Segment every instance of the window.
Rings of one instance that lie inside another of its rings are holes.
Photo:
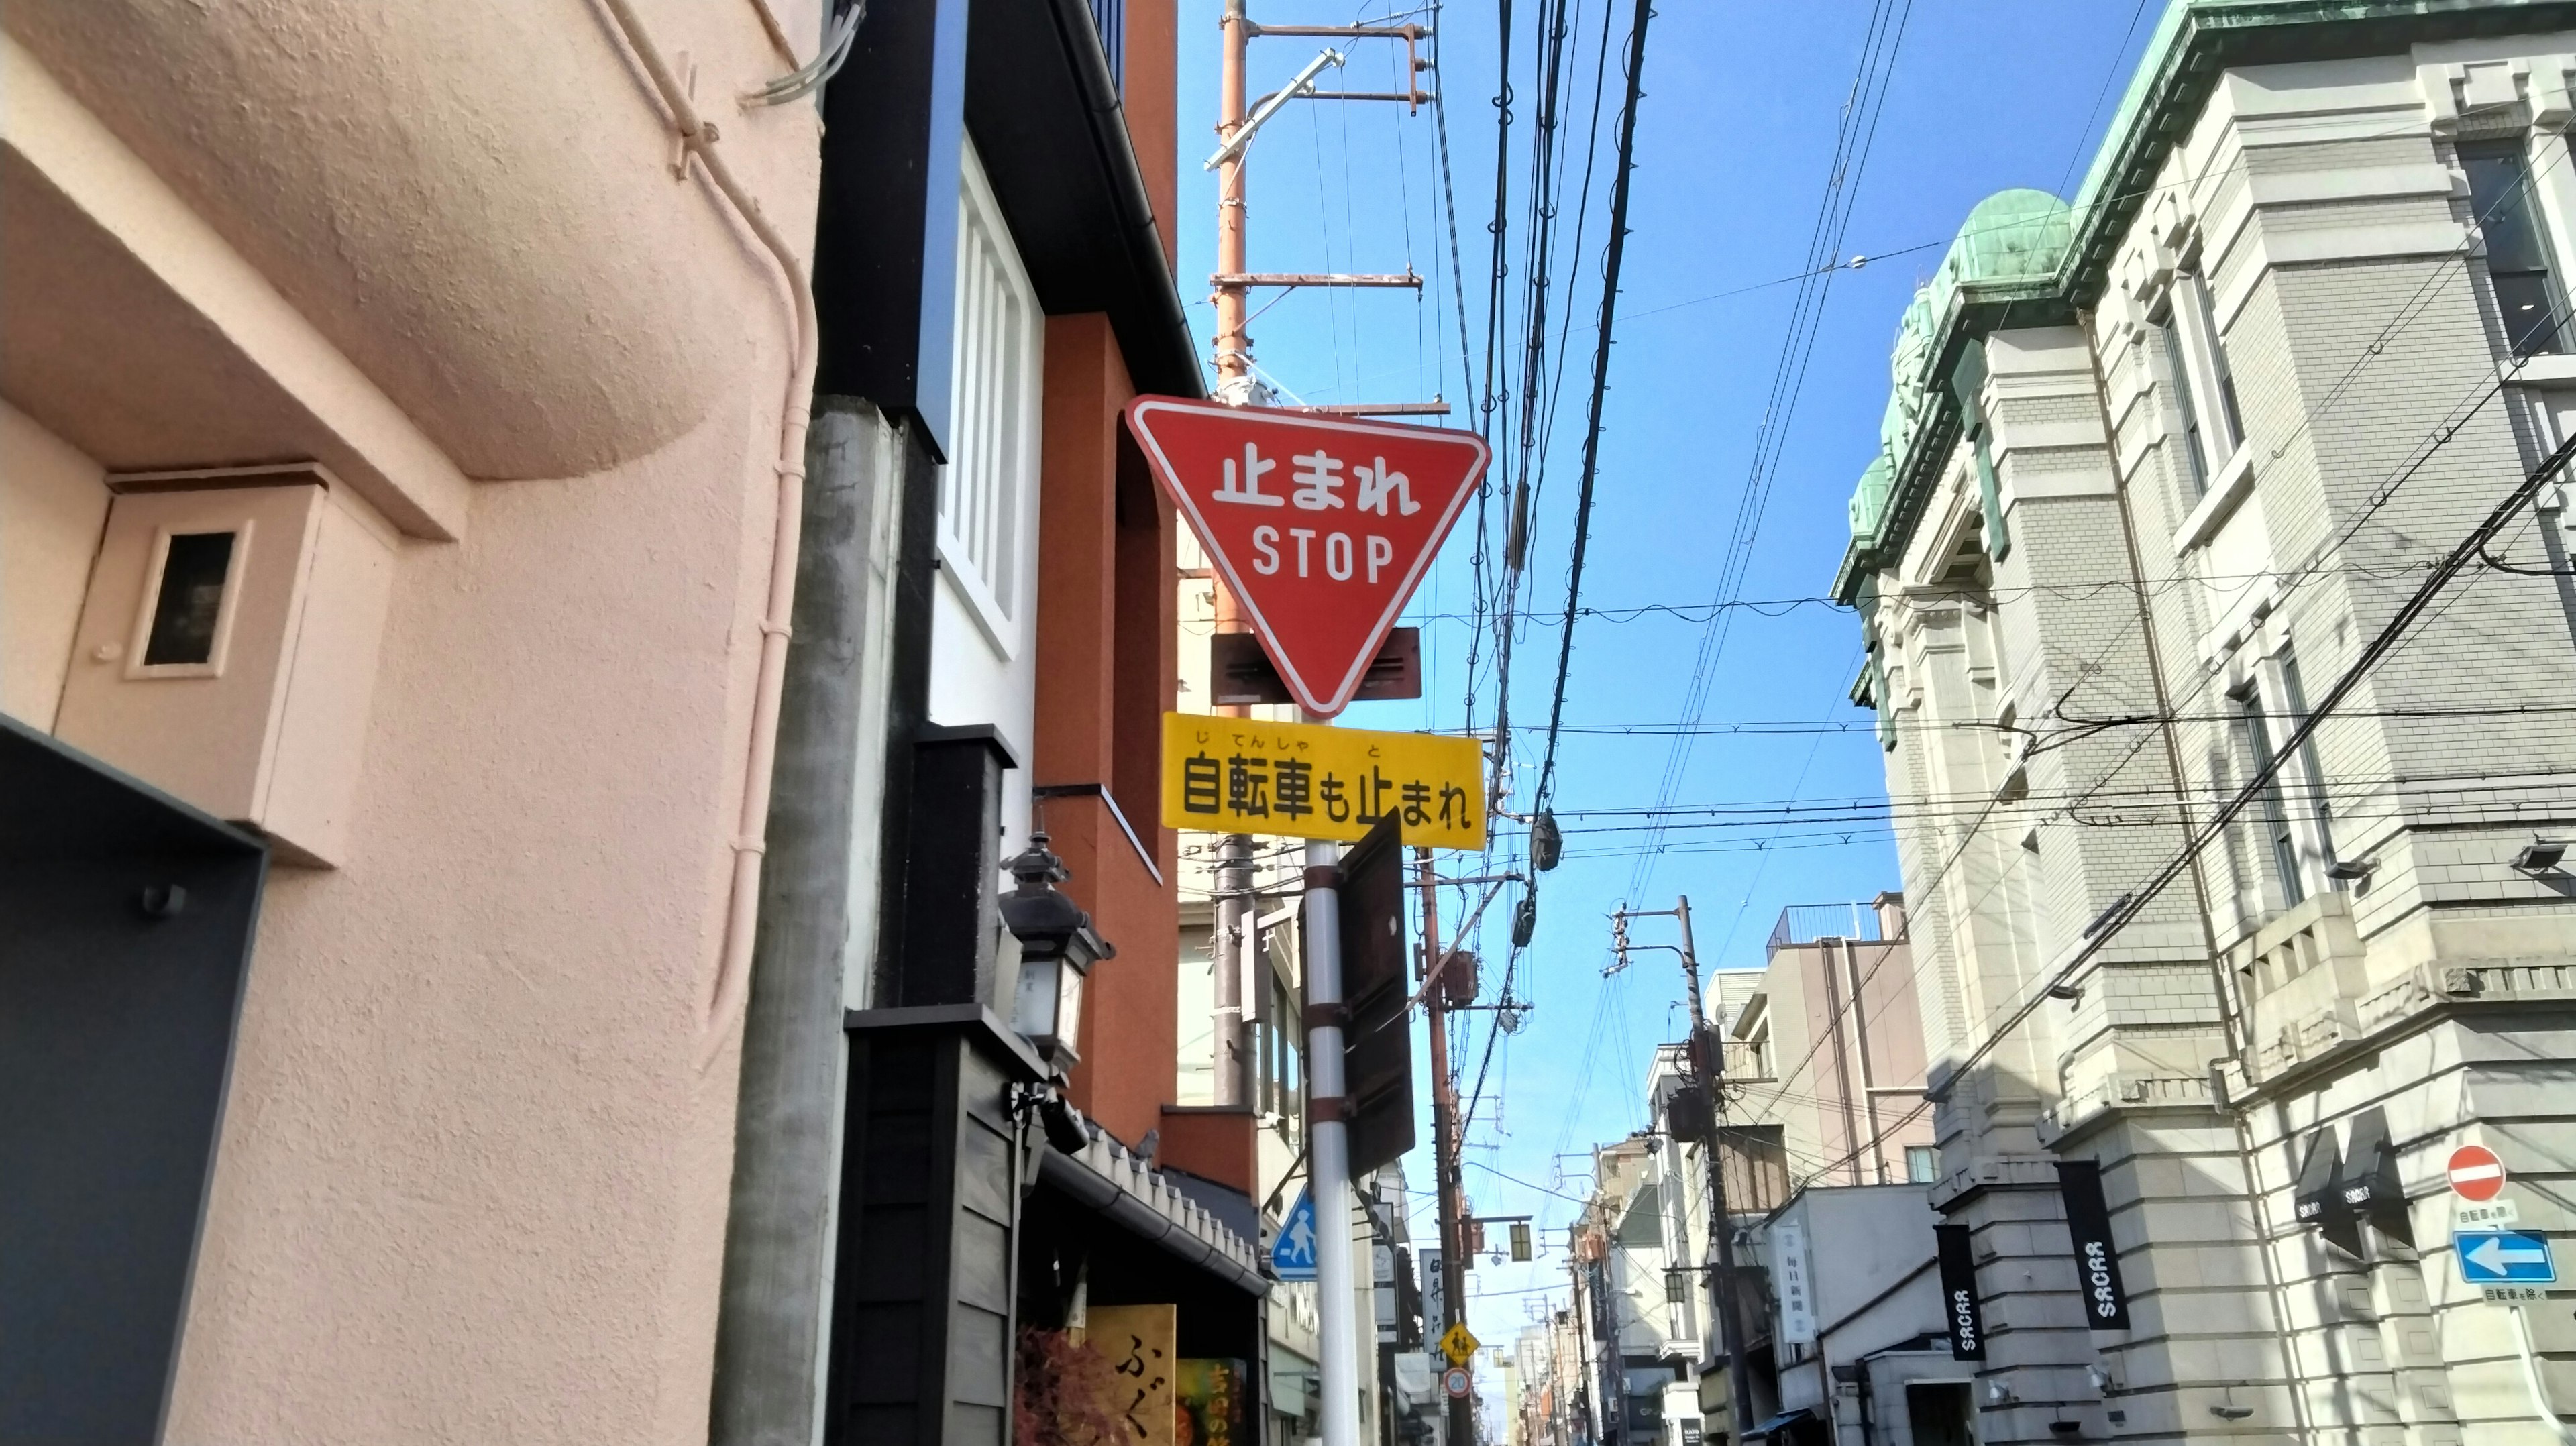
[[[971,612],[1005,658],[1018,652],[1028,579],[1022,578],[1024,544],[1034,523],[1028,504],[1035,500],[1042,322],[1033,291],[971,144],[962,155],[949,461],[940,478],[937,536],[940,570],[967,599]]]
[[[2551,250],[2543,218],[2535,202],[2528,156],[2522,140],[2461,143],[2457,151],[2469,182],[2474,219],[2486,243],[2488,266],[2508,346],[2516,357],[2565,352],[2564,304],[2550,264]]]
[[[2296,906],[2306,895],[2299,865],[2298,852],[2279,772],[2274,772],[2262,787],[2260,821],[2282,895],[2283,907]],[[2239,734],[2251,768],[2259,773],[2274,760],[2270,731],[2258,690],[2250,686],[2237,695]]]
[[[142,665],[148,669],[186,668],[191,671],[215,671],[219,621],[230,594],[229,585],[237,534],[233,531],[164,533],[158,581],[142,650]]]
[[[1258,1108],[1279,1117],[1291,1144],[1302,1140],[1304,1098],[1302,1090],[1302,1036],[1297,1025],[1301,1015],[1297,993],[1273,970],[1270,960],[1270,939],[1254,957],[1268,995],[1258,1027]]]
[[[1906,1180],[1911,1184],[1927,1184],[1936,1182],[1940,1175],[1939,1150],[1934,1146],[1917,1145],[1905,1147]]]
[[[2169,311],[2159,326],[2174,379],[2175,402],[2180,415],[2184,465],[2190,496],[2197,497],[2206,492],[2209,478],[2205,442],[2187,378],[2189,374],[2185,361],[2185,348],[2180,329]]]
[[[2232,372],[2204,278],[2197,271],[2183,270],[2174,276],[2166,313],[2160,325],[2174,363],[2178,410],[2182,417],[2189,478],[2195,495],[2206,490],[2210,478],[2223,469],[2243,440],[2242,421]]]
[[[2317,833],[2317,849],[2321,859],[2330,863],[2334,858],[2331,800],[2327,792],[2314,737],[2313,732],[2301,741],[2298,763],[2304,778],[2300,780]],[[2285,649],[2279,657],[2285,703],[2293,728],[2307,719],[2308,709],[2298,663],[2294,654]],[[2341,884],[2330,880],[2329,887],[2339,888]]]

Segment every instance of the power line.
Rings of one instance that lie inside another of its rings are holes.
[[[2015,1010],[1951,1071],[1954,1080],[1991,1051],[1996,1040],[2035,1010],[2049,989],[2063,983],[2110,944],[2138,913],[2187,869],[2200,852],[2245,808],[2264,794],[2286,761],[2297,754],[2321,721],[2332,715],[2361,680],[2404,640],[2407,630],[2495,537],[2576,454],[2576,437],[2560,445],[2499,502],[2361,650],[2356,658],[2250,776],[2174,858],[2112,908],[2105,921],[2046,982],[2041,992]]]
[[[2075,168],[2088,150],[2097,149],[2092,143],[2092,126],[2112,88],[2126,68],[2127,47],[2147,7],[2148,0],[2137,0],[2121,38],[2114,50],[2109,67],[2079,132],[2077,142],[2055,190],[2057,194],[2063,194],[2072,178]]]
[[[1806,260],[1813,279],[1801,280],[1754,442],[1753,455],[1721,565],[1718,602],[1740,597],[1790,422],[1796,411],[1836,269],[1827,263],[1839,255],[1899,54],[1912,0],[1890,15],[1894,0],[1879,0],[1873,9],[1838,130],[1835,149],[1811,234]],[[1705,627],[1685,692],[1683,719],[1695,723],[1704,709],[1733,613],[1719,610]],[[1666,796],[1679,787],[1687,768],[1692,740],[1683,735],[1668,750],[1658,794]],[[1628,895],[1641,896],[1654,866],[1650,855],[1632,870]]]
[[[2082,602],[2112,591],[2130,593],[2144,586],[2152,596],[2181,587],[2299,576],[2347,575],[2386,580],[2428,571],[2434,559],[2386,565],[2350,562],[2250,573],[2178,573],[2146,583],[2128,577],[1980,588],[1974,590],[1978,599],[1992,601],[2032,595]],[[1654,602],[1580,608],[1577,617],[1621,624],[1654,614],[1703,624],[1726,610],[1750,611],[1769,617],[1784,616],[1802,607],[1818,607],[1849,615],[1856,611],[1851,605],[1830,594],[1699,603]],[[1881,609],[1936,611],[1958,607],[1963,594],[1957,592],[1881,597]],[[1415,623],[1477,621],[1482,614],[1428,612],[1409,615]]]
[[[1539,102],[1531,144],[1523,315],[1524,339],[1516,471],[1507,465],[1505,476],[1506,539],[1499,600],[1489,605],[1479,600],[1478,612],[1493,614],[1495,638],[1497,755],[1487,801],[1488,814],[1497,810],[1505,793],[1510,740],[1511,670],[1515,641],[1514,616],[1526,564],[1533,450],[1539,445],[1539,386],[1546,373],[1548,294],[1554,272],[1553,247],[1563,172],[1555,157],[1564,88],[1563,57],[1567,35],[1566,0],[1553,0],[1553,10],[1543,10],[1537,49],[1541,52]],[[1605,3],[1603,21],[1605,47],[1610,14]],[[1597,113],[1591,128],[1597,140]],[[1515,454],[1504,453],[1508,465]]]
[[[2394,497],[2395,493],[2457,435],[2461,427],[2501,391],[2506,381],[2520,370],[2524,359],[2517,358],[2509,371],[2471,388],[2475,399],[2455,404],[2415,453],[2373,493],[2356,515],[2331,537],[2318,543],[2310,555],[2323,558],[2347,542]],[[2434,282],[2444,271],[2436,266],[2408,299],[2394,309],[2389,321],[2371,341],[2358,351],[2338,382],[2318,407],[2303,415],[2297,427],[2272,450],[2276,459],[2289,442],[2312,427],[2318,416],[2331,409],[2371,358],[2384,354],[2389,339],[2422,318]],[[1961,836],[1958,844],[1920,891],[1930,896],[1963,856],[2002,800],[1984,808]],[[2147,622],[2145,581],[2139,580],[2141,604],[2138,616],[2119,630],[2078,672],[2079,678],[2097,673],[2101,659],[2128,637],[2130,630]],[[2146,732],[2097,780],[2097,789],[2116,777],[2160,732]],[[2295,569],[2280,575],[2288,579],[2285,591],[2293,591],[2320,576],[2319,571]],[[1885,963],[1885,955],[1875,963],[1844,1009],[1861,1010],[1861,994]],[[2478,233],[2471,230],[2444,260],[2443,267],[2456,260],[2463,262]],[[2198,700],[2217,681],[2218,673],[2205,673],[2186,702]],[[1970,909],[1978,906],[2006,881],[2007,874],[2000,872]],[[1797,1068],[1802,1071],[1814,1058],[1828,1034],[1821,1033]],[[2546,170],[2525,176],[2521,189],[2526,195]],[[2044,991],[2024,1004],[2015,1021],[2037,1007],[2036,1000],[2045,997]],[[2500,197],[2493,208],[2472,218],[2481,223],[2510,197]],[[1838,1030],[1842,1009],[1838,1008],[1827,1022],[1828,1031]],[[1929,956],[1913,960],[1911,973],[1918,978]],[[2288,753],[2280,751],[2270,762],[2274,773]],[[1980,1049],[1990,1048],[1999,1033],[1990,1034]],[[2143,900],[2122,896],[2131,901],[2132,916]],[[2057,812],[2068,815],[2077,804],[2068,804]],[[2563,327],[2567,318],[2563,313],[2553,320]],[[2304,726],[2312,727],[2317,715],[2311,713]],[[2437,562],[2429,570],[2437,574],[2442,564]],[[2553,157],[2548,165],[2555,166],[2562,157]],[[2190,857],[2197,858],[2197,846],[2190,851]],[[2320,781],[2320,790],[2333,786]],[[2094,942],[2108,935],[2107,928]]]
[[[1535,794],[1536,809],[1543,811],[1552,797],[1560,726],[1569,673],[1573,625],[1580,598],[1598,470],[1600,440],[1617,303],[1628,232],[1627,222],[1633,173],[1636,114],[1642,94],[1642,65],[1651,7],[1647,0],[1636,0],[1626,67],[1627,90],[1621,113],[1593,372],[1579,484],[1566,607],[1550,713],[1550,732]]]
[[[1558,736],[1569,674],[1573,619],[1579,603],[1596,481],[1610,354],[1627,237],[1637,111],[1642,97],[1642,69],[1648,25],[1652,15],[1650,0],[1635,0],[1624,70],[1626,88],[1620,116],[1594,360],[1569,574],[1566,614],[1551,702],[1549,736],[1534,797],[1533,813],[1545,811],[1553,792]],[[1471,1123],[1501,1032],[1499,1018],[1489,1032],[1467,1109],[1462,1113],[1461,1134]],[[1503,988],[1507,995],[1523,950],[1516,942],[1506,960]],[[1525,904],[1536,896],[1534,882],[1524,896]]]

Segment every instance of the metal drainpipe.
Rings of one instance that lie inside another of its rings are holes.
[[[1888,1171],[1862,991],[1863,981],[1857,958],[1858,927],[1856,923],[1853,936],[1845,938],[1841,952],[1849,991],[1851,1025],[1860,1091],[1858,1108],[1867,1126],[1869,1156],[1875,1184],[1888,1184]]]
[[[1872,1446],[1874,1439],[1874,1425],[1871,1407],[1873,1388],[1868,1369],[1869,1361],[1866,1356],[1854,1363],[1857,1374],[1857,1411],[1861,1446]]]
[[[1820,967],[1827,994],[1828,1012],[1827,1025],[1830,1031],[1837,1092],[1850,1156],[1849,1163],[1850,1185],[1863,1184],[1860,1162],[1862,1146],[1847,1040],[1839,1017],[1841,1010],[1841,983],[1835,965],[1835,940],[1828,937],[1817,940]],[[1856,1011],[1858,1007],[1856,998],[1851,1007]]]

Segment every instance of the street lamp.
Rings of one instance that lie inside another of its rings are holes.
[[[1014,1002],[1013,1024],[1060,1073],[1075,1062],[1085,978],[1095,962],[1115,957],[1116,950],[1092,928],[1090,916],[1054,886],[1070,876],[1061,859],[1051,853],[1045,832],[1033,832],[1028,849],[1006,864],[1018,886],[1000,901],[1002,920],[1021,945],[1021,961]]]

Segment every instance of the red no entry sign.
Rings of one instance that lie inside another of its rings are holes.
[[[1488,449],[1473,433],[1148,396],[1130,403],[1126,417],[1152,469],[1208,551],[1221,578],[1241,603],[1291,694],[1309,712],[1329,718],[1346,706],[1487,465]]]
[[[2493,1151],[2481,1145],[2467,1145],[2456,1149],[2449,1157],[2446,1168],[2450,1188],[2457,1194],[2473,1202],[2483,1202],[2494,1198],[2502,1189],[2506,1176],[2503,1166]]]

